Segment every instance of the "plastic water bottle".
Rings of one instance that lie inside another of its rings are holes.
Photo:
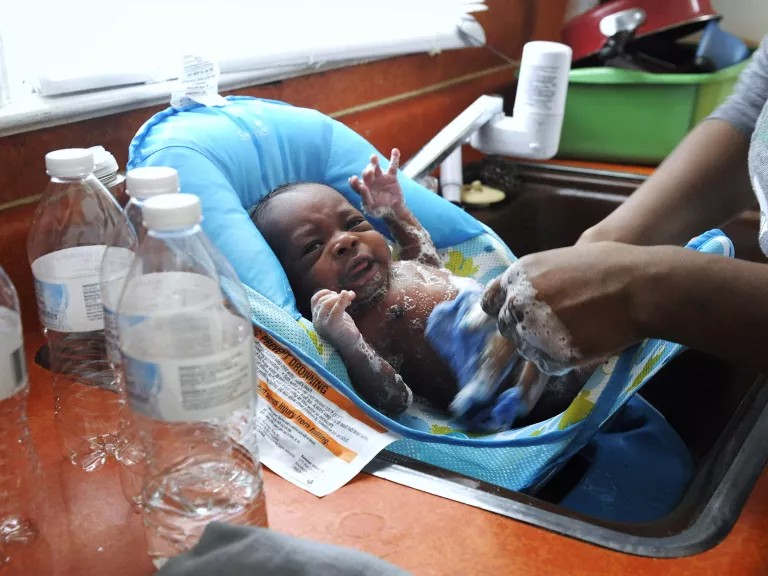
[[[145,200],[156,195],[177,193],[179,189],[178,171],[169,167],[140,167],[128,172],[126,180],[127,193],[130,199],[125,208],[125,214],[131,225],[123,238],[119,238],[106,248],[101,267],[101,284],[105,334],[108,355],[120,391],[125,392],[121,380],[121,359],[117,338],[117,312],[121,293],[138,248],[138,244],[146,235],[146,228],[143,223],[142,208]],[[144,468],[145,452],[129,411],[123,406],[120,429],[114,454],[120,463],[120,478],[123,491],[127,499],[137,506],[141,503],[141,484]]]
[[[144,217],[148,230],[126,281],[119,307],[119,342],[130,406],[148,452],[142,491],[142,509],[150,554],[158,564],[194,545],[207,524],[213,520],[266,527],[267,518],[255,428],[256,384],[248,303],[239,281],[230,266],[223,268],[216,261],[222,262],[200,227],[201,209],[198,197],[187,194],[172,194],[153,197],[144,203]]]
[[[109,191],[121,206],[125,206],[128,200],[126,197],[125,186],[126,176],[119,171],[119,167],[114,155],[107,150],[102,146],[93,146],[88,149],[92,151],[94,158],[94,174],[99,180]]]
[[[17,295],[11,282],[0,266],[0,573],[4,573],[5,564],[18,567],[19,558],[14,557],[38,539],[36,500],[40,484],[38,463],[27,425],[27,412],[28,382],[22,338],[22,332]]]
[[[36,209],[27,243],[28,255],[34,277],[39,316],[48,342],[50,366],[54,373],[55,415],[64,447],[71,462],[86,471],[100,469],[113,449],[119,422],[120,395],[106,354],[100,284],[100,265],[107,244],[116,239],[128,226],[124,213],[111,195],[93,174],[94,162],[91,150],[78,148],[54,151],[46,154],[46,168],[51,180]]]
[[[116,314],[124,283],[137,252],[139,244],[146,235],[147,230],[143,220],[143,205],[148,198],[163,194],[177,193],[179,189],[179,180],[177,171],[169,167],[141,167],[129,171],[126,180],[127,184],[126,191],[130,198],[125,208],[125,215],[130,225],[124,233],[119,233],[106,248],[102,261],[100,274],[106,343],[110,361],[117,374],[119,370],[120,356],[117,340],[117,331]]]

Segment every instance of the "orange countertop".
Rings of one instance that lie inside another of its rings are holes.
[[[444,576],[500,573],[514,576],[561,575],[626,575],[685,576],[718,575],[765,576],[768,572],[768,470],[764,471],[731,533],[718,547],[694,556],[672,560],[635,557],[594,546],[482,510],[434,496],[364,474],[322,500],[298,488],[267,470],[265,479],[270,527],[281,532],[367,551],[411,571],[415,575]],[[92,475],[80,472],[64,461],[55,432],[50,374],[33,362],[33,352],[44,342],[40,334],[26,335],[31,388],[29,410],[30,426],[42,467],[45,500],[43,522],[44,542],[32,549],[37,557],[20,556],[18,565],[3,574],[30,574],[136,576],[153,573],[152,566],[143,550],[143,534],[139,516],[132,511],[122,496],[115,463]],[[44,560],[46,547],[53,567]]]
[[[644,176],[650,176],[655,170],[657,166],[647,166],[609,163],[603,162],[587,161],[556,158],[552,159],[538,161],[534,160],[528,162],[545,164],[555,166],[563,166],[595,170],[602,170],[612,172],[624,172],[636,174]]]

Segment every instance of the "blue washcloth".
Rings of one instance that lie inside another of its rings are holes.
[[[491,338],[498,333],[495,320],[484,313],[480,305],[484,289],[479,285],[464,288],[454,300],[439,303],[428,317],[425,334],[429,342],[439,355],[450,367],[458,383],[459,391],[450,407],[454,416],[472,429],[485,431],[509,428],[517,417],[528,411],[521,394],[517,388],[508,389],[499,394],[498,389],[520,358],[516,354],[502,370],[489,373],[484,352]]]

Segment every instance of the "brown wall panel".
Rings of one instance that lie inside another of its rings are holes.
[[[400,147],[404,160],[410,159],[427,141],[475,100],[480,94],[492,94],[509,95],[513,90],[511,79],[514,73],[511,69],[505,69],[476,79],[471,82],[463,83],[434,92],[426,93],[372,109],[346,115],[338,119],[362,135],[384,153],[388,152],[392,147]]]

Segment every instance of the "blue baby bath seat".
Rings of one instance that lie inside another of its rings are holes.
[[[299,314],[288,280],[273,252],[251,222],[247,211],[276,186],[293,181],[316,181],[332,186],[359,208],[360,200],[347,184],[349,176],[361,173],[372,153],[387,158],[353,130],[318,112],[277,102],[245,97],[229,97],[227,105],[215,107],[195,106],[179,109],[170,108],[152,116],[140,129],[130,145],[128,167],[170,165],[179,171],[182,191],[200,196],[204,215],[203,226],[212,241],[231,262],[246,289],[252,309],[252,322],[287,348],[379,424],[403,437],[390,446],[390,450],[510,489],[534,490],[559,470],[569,458],[589,444],[601,428],[660,369],[684,348],[667,341],[648,340],[606,361],[592,376],[567,410],[544,422],[498,433],[475,435],[462,431],[450,418],[417,405],[398,419],[387,418],[367,405],[354,391],[338,354],[318,336],[311,323]],[[505,270],[515,257],[495,233],[469,214],[402,175],[401,182],[409,208],[429,232],[447,269],[456,275],[472,277],[483,285]],[[689,248],[732,257],[732,244],[720,231],[712,231],[690,242]],[[596,451],[595,467],[615,460],[603,454],[616,454],[614,438],[626,437],[626,450],[648,457],[648,450],[633,447],[638,435],[615,434]],[[389,237],[384,223],[372,217],[373,226]],[[674,434],[660,416],[652,424]],[[578,506],[575,496],[569,505]],[[686,475],[676,474],[677,482]]]

